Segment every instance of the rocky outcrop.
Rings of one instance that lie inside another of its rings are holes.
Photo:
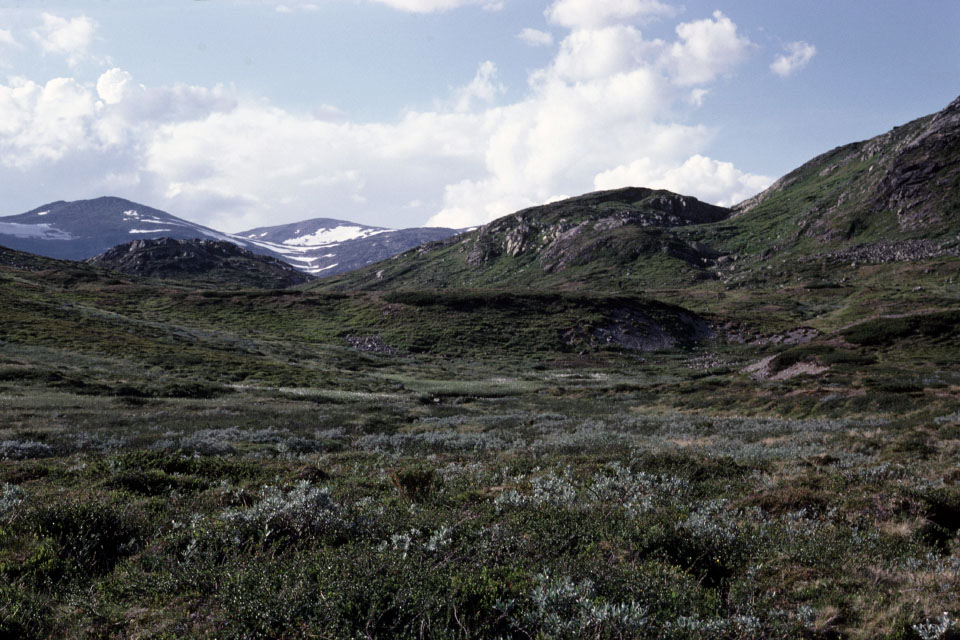
[[[911,240],[896,242],[881,242],[858,245],[837,251],[818,254],[804,258],[803,262],[824,262],[834,264],[883,264],[893,262],[921,261],[946,256],[960,257],[960,237],[937,242],[929,239]]]
[[[960,189],[960,97],[945,109],[934,116],[919,134],[900,150],[881,180],[876,205],[896,212],[901,229],[908,230],[926,226],[941,221],[945,213],[944,208],[936,206],[942,202],[944,194]],[[956,216],[956,207],[952,211]]]
[[[135,276],[186,281],[206,280],[219,282],[225,285],[271,288],[283,288],[312,281],[312,277],[275,258],[255,254],[229,242],[206,240],[182,240],[170,238],[136,240],[113,248],[85,262],[94,266]]]
[[[588,194],[554,203],[524,210],[481,227],[465,245],[467,265],[480,267],[502,256],[517,257],[527,254],[539,254],[542,267],[548,271],[559,271],[572,264],[582,264],[589,260],[592,252],[608,243],[610,232],[625,226],[666,229],[722,220],[729,216],[731,210],[701,202],[695,198],[662,191],[639,188],[627,188]],[[705,247],[681,246],[675,242],[657,248],[699,265],[708,254],[715,258],[718,254]]]
[[[396,355],[400,352],[387,345],[380,336],[376,335],[368,336],[360,336],[350,335],[345,337],[345,340],[349,346],[358,351],[383,355]]]

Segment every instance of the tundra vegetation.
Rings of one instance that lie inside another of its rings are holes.
[[[770,289],[767,314],[756,313],[751,291],[689,291],[687,308],[712,298],[734,315],[742,308],[759,334],[740,339],[738,326],[711,326],[715,336],[693,341],[699,329],[671,304],[646,304],[642,298],[528,291],[340,294],[303,291],[214,291],[113,276],[89,267],[51,261],[26,268],[4,268],[0,281],[5,306],[0,361],[0,634],[4,637],[373,637],[950,638],[960,629],[960,381],[957,312],[942,304],[944,275],[956,262],[929,265],[924,290],[876,289],[871,300],[852,301],[844,288]],[[677,327],[674,346],[641,352],[623,347],[601,330],[626,314]],[[880,308],[890,298],[912,315],[847,324],[852,304]],[[779,332],[802,318],[810,325],[803,344]],[[820,373],[777,376],[802,363]]]

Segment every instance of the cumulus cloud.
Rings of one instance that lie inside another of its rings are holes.
[[[133,87],[133,78],[131,74],[118,68],[114,68],[100,75],[96,86],[98,95],[103,102],[107,104],[116,104],[122,101],[125,97],[129,96]]]
[[[359,203],[395,212],[401,203],[415,201],[444,184],[483,169],[475,154],[483,141],[482,116],[464,113],[411,113],[395,124],[363,124],[326,122],[256,105],[242,105],[227,113],[215,114],[201,121],[173,123],[159,127],[149,141],[144,168],[148,174],[161,177],[166,190],[161,194],[173,209],[201,212],[205,223],[234,231],[282,220],[290,222],[307,216],[346,211],[357,212]]]
[[[664,189],[697,197],[705,201],[729,207],[752,196],[769,186],[774,181],[770,177],[745,173],[735,168],[732,163],[717,161],[696,153],[680,166],[667,168],[657,166],[648,159],[644,158],[597,175],[594,181],[595,188],[603,190],[635,185],[644,185],[651,188]]]
[[[506,91],[505,87],[497,79],[497,67],[492,61],[484,61],[479,67],[474,79],[467,85],[456,91],[456,98],[455,111],[470,111],[476,103],[487,104],[494,102],[497,97]]]
[[[8,86],[0,85],[0,163],[9,167],[25,168],[41,162],[56,162],[69,153],[85,149],[94,144],[89,135],[90,121],[95,112],[95,103],[88,90],[73,79],[55,78],[43,85],[22,79],[16,79]]]
[[[547,46],[552,46],[554,42],[553,36],[551,33],[531,28],[525,28],[517,36],[521,41],[530,46],[536,47]]]
[[[624,22],[634,22],[653,17],[674,15],[675,11],[672,7],[657,0],[556,0],[545,12],[546,17],[552,22],[572,29],[601,27]]]
[[[790,43],[784,47],[787,53],[778,55],[770,66],[772,72],[782,77],[787,77],[805,67],[812,59],[816,54],[816,47],[806,42],[799,41]]]
[[[748,197],[768,184],[767,177],[747,174],[704,153],[714,133],[708,127],[678,122],[676,110],[696,108],[716,78],[733,70],[750,46],[724,14],[678,26],[676,42],[645,39],[636,24],[641,18],[665,14],[657,2],[604,0],[596,5],[604,20],[579,19],[576,9],[594,4],[562,0],[550,6],[571,27],[550,63],[531,73],[525,93],[508,103],[493,60],[481,63],[473,77],[428,110],[407,111],[392,121],[358,122],[328,104],[302,114],[261,101],[239,99],[231,87],[144,86],[122,68],[107,69],[94,84],[59,78],[41,86],[24,80],[0,87],[0,181],[18,182],[10,171],[35,177],[34,184],[56,171],[84,189],[76,198],[117,192],[228,232],[326,215],[393,226],[424,224],[457,227],[474,226],[524,207],[591,190],[629,184],[667,188],[726,204]],[[396,1],[399,5],[426,10],[465,4],[464,0]]]
[[[64,56],[70,65],[74,66],[87,56],[87,50],[92,41],[97,26],[96,22],[85,16],[81,16],[69,19],[61,17],[48,13],[42,13],[42,25],[30,33],[44,52]]]
[[[748,39],[739,35],[735,24],[720,11],[715,11],[712,18],[681,24],[676,27],[676,32],[680,39],[669,48],[665,61],[674,70],[676,82],[682,86],[710,83],[719,75],[730,72],[745,59],[752,44]]]
[[[95,90],[70,78],[55,78],[43,85],[24,79],[16,78],[8,85],[0,86],[0,164],[24,169],[59,161],[67,155],[140,142],[143,134],[160,123],[203,118],[214,112],[232,109],[237,104],[235,99],[223,86],[212,89],[182,85],[148,89],[136,83],[128,72],[114,68],[102,74],[96,84]]]
[[[636,28],[625,24],[595,29],[576,30],[563,40],[551,71],[566,79],[573,81],[607,77],[644,66],[646,57],[659,49],[660,43],[646,41]]]

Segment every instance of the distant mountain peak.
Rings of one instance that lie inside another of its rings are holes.
[[[235,234],[228,234],[182,219],[163,211],[116,196],[103,196],[98,198],[69,202],[55,201],[19,215],[0,217],[0,245],[43,256],[73,260],[83,260],[138,239],[174,238],[179,240],[208,239],[231,242],[259,254],[276,257],[307,273],[328,275],[361,267],[387,258],[424,243],[439,240],[457,233],[454,229],[412,229],[394,230],[330,218],[315,218],[273,227],[262,227]]]
[[[383,260],[422,244],[447,238],[458,232],[452,229],[417,228],[400,230],[378,227],[331,218],[314,218],[270,227],[260,227],[237,233],[234,237],[242,239],[257,248],[277,255],[304,271],[317,275],[330,275],[355,269]]]

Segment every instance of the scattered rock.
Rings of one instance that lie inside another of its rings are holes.
[[[779,371],[774,372],[772,365],[778,355],[773,355],[764,358],[744,368],[740,372],[749,374],[752,379],[759,380],[784,381],[800,375],[818,375],[827,372],[830,368],[813,362],[799,362]]]
[[[345,341],[353,348],[362,352],[375,353],[383,355],[398,355],[399,351],[387,345],[380,336],[375,335],[373,336],[346,336]]]
[[[858,245],[841,250],[804,257],[802,261],[807,263],[814,262],[836,264],[849,264],[853,269],[859,264],[883,264],[893,262],[919,261],[946,256],[960,257],[960,240],[956,239],[951,242],[935,242],[929,239],[922,239],[897,242],[886,241]]]

